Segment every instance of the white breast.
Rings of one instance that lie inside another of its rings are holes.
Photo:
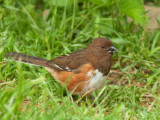
[[[95,71],[89,71],[87,74],[87,76],[91,76],[90,80],[85,82],[89,82],[89,85],[84,87],[81,93],[81,94],[85,94],[86,92],[90,92],[98,89],[104,85],[107,78],[107,76],[104,76],[103,73],[102,73],[96,69]]]

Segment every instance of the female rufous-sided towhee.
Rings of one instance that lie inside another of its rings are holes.
[[[60,56],[51,60],[47,60],[42,58],[31,56],[26,55],[21,53],[11,52],[7,53],[5,57],[9,57],[13,59],[14,61],[18,61],[31,64],[36,65],[43,67],[50,72],[53,77],[63,85],[62,83],[66,84],[68,91],[70,92],[74,89],[73,94],[78,94],[82,95],[88,92],[89,93],[92,91],[96,90],[102,86],[104,85],[106,79],[111,67],[111,61],[113,53],[115,53],[116,49],[113,45],[111,41],[105,38],[95,38],[88,46],[87,48],[82,49],[70,54]]]

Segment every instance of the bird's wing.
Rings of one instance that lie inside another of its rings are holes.
[[[48,65],[54,68],[59,71],[65,71],[72,72],[70,71],[75,72],[79,72],[78,69],[79,67],[80,69],[80,66],[86,63],[87,63],[86,57],[86,53],[85,49],[81,49],[83,50],[79,50],[73,53],[65,55],[60,56],[48,62],[47,65]]]

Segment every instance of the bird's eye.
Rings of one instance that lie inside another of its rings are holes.
[[[101,48],[105,48],[104,44],[103,46],[102,44]]]

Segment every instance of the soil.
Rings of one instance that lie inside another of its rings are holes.
[[[147,15],[149,18],[149,24],[147,28],[150,29],[155,29],[160,28],[160,26],[158,27],[157,19],[159,19],[160,21],[160,7],[151,6],[147,5],[145,5],[145,9],[147,13]]]

